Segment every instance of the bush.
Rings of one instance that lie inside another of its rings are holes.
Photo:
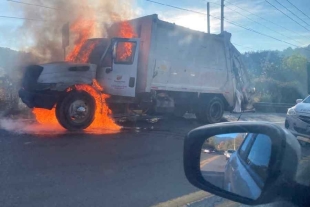
[[[300,83],[296,81],[288,82],[282,82],[272,79],[267,79],[259,78],[254,80],[254,82],[256,89],[256,95],[258,98],[260,102],[284,103],[295,103],[296,99],[300,98],[304,98],[307,95]]]

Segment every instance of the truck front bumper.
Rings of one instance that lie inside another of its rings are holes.
[[[35,108],[33,107],[39,108],[52,109],[57,102],[59,98],[58,94],[54,92],[48,91],[29,91],[22,89],[20,89],[19,92],[19,96],[23,102],[24,103],[30,108]]]
[[[290,132],[296,136],[302,136],[308,138],[310,138],[310,116],[309,119],[309,123],[306,122],[300,119],[298,115],[287,115],[286,117],[285,124],[285,128],[287,128]]]

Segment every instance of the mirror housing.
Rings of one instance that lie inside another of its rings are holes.
[[[296,102],[296,104],[298,104],[302,102],[304,100],[302,99],[297,99]]]
[[[201,189],[222,197],[241,203],[249,205],[256,205],[269,203],[275,200],[275,197],[281,196],[280,192],[286,184],[294,181],[298,165],[301,155],[301,148],[296,138],[288,131],[275,124],[264,122],[231,122],[229,123],[225,123],[209,125],[197,128],[189,132],[184,142],[184,152],[183,156],[184,160],[184,166],[185,174],[190,183]],[[268,135],[272,141],[272,149],[268,172],[268,175],[260,196],[255,200],[237,195],[222,189],[206,181],[201,174],[200,165],[201,148],[206,139],[216,135],[226,133],[252,133]]]

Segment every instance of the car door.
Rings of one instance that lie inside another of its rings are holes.
[[[247,152],[241,153],[237,162],[237,167],[235,180],[234,187],[235,193],[245,196],[249,198],[256,199],[260,196],[261,192],[268,174],[268,167],[271,154],[271,146],[272,146],[270,137],[266,135],[262,134],[253,134],[248,146]]]
[[[229,162],[230,166],[230,174],[229,179],[231,192],[238,193],[239,186],[243,181],[241,177],[244,172],[244,167],[241,162],[240,160],[246,159],[247,157],[255,136],[255,134],[247,134],[247,136],[245,138],[238,151],[231,156],[231,157],[228,162]]]
[[[100,81],[104,87],[105,92],[112,95],[132,97],[135,97],[137,76],[138,56],[139,52],[140,40],[136,38],[129,39],[123,38],[113,38],[112,41],[112,62],[111,67],[104,68],[103,77],[103,81]]]
[[[272,142],[269,136],[262,134],[258,134],[255,139],[252,146],[247,158],[246,161],[247,170],[253,179],[255,183],[253,186],[254,188],[256,184],[261,190],[264,186],[264,184],[267,178],[268,172],[268,168],[271,155],[271,152]]]

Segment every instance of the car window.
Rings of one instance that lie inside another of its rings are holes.
[[[252,146],[247,159],[247,162],[252,169],[256,173],[264,180],[266,180],[268,167],[271,155],[271,149],[272,143],[270,137],[266,135],[262,134],[258,134],[255,139]]]
[[[309,96],[302,102],[305,103],[310,103],[310,96]]]
[[[254,135],[255,134],[251,134],[251,133],[247,135],[244,140],[239,150],[239,154],[242,159],[245,160],[247,156],[250,146],[251,143],[253,139]]]
[[[135,42],[118,42],[116,48],[116,55],[114,63],[117,64],[132,64],[134,59],[136,44]]]

